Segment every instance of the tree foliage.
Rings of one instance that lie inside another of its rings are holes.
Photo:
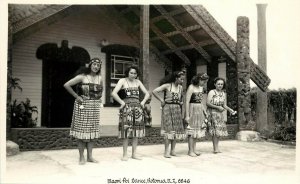
[[[274,90],[268,91],[267,98],[268,96],[268,107],[273,113],[275,118],[275,122],[268,122],[268,124],[274,124],[275,128],[272,130],[268,130],[268,137],[272,139],[286,141],[296,141],[296,105],[296,100],[297,92],[295,87],[291,89],[284,89]],[[251,89],[251,108],[254,121],[256,120],[256,116],[257,96],[257,88]]]
[[[294,120],[296,120],[296,95],[297,96],[295,87],[291,89],[286,90],[284,89],[274,90],[269,92],[268,95],[268,100],[269,108],[272,108],[272,110],[274,113],[277,125],[278,124],[282,124],[286,121],[290,120],[291,118],[295,118]]]

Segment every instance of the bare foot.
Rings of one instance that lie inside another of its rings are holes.
[[[171,152],[170,155],[172,156],[176,156],[178,155],[174,152]]]
[[[124,156],[120,159],[123,161],[127,161],[128,159],[128,157],[126,156]]]
[[[193,152],[198,156],[202,155],[201,154],[200,152],[195,152],[197,151]]]
[[[132,155],[132,159],[141,160],[143,159],[134,155]]]
[[[220,153],[222,152],[219,150],[215,150],[213,153],[215,154]]]
[[[188,155],[192,157],[196,157],[197,155],[193,152],[189,152]]]
[[[164,157],[166,158],[170,158],[172,157],[168,154],[164,154]]]
[[[87,162],[98,163],[98,161],[92,158],[88,158],[87,161]]]
[[[82,158],[80,158],[79,163],[79,165],[84,165],[86,163],[84,157]]]

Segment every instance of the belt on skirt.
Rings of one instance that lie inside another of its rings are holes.
[[[165,104],[173,104],[182,105],[180,103],[172,102],[165,102]]]

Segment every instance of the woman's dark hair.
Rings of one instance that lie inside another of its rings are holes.
[[[210,77],[205,73],[200,73],[196,74],[196,75],[192,77],[191,82],[191,84],[196,85],[194,86],[199,85],[199,80],[206,80]]]
[[[80,74],[84,74],[86,75],[91,73],[91,64],[96,61],[99,62],[97,61],[101,62],[102,61],[98,58],[94,58],[90,60],[89,63],[85,64],[88,66],[82,66],[75,72],[75,76]],[[100,68],[98,72],[96,74],[98,75],[101,71],[101,65],[100,63]]]
[[[176,71],[166,76],[162,79],[161,80],[159,84],[160,85],[166,84],[168,83],[175,82],[177,78],[178,78],[185,75],[184,72],[180,71]]]
[[[224,84],[223,86],[223,90],[226,90],[226,83],[225,79],[220,77],[216,77],[214,80],[214,84],[218,83],[217,82],[217,81],[222,80]]]
[[[138,77],[139,75],[139,70],[137,65],[130,65],[125,71],[125,77],[128,77],[129,76],[129,72],[131,69],[135,69]]]

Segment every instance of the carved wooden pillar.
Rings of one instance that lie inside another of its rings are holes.
[[[267,44],[266,37],[266,15],[265,17],[267,4],[257,4],[257,16],[258,36],[258,65],[263,71],[267,73],[267,61],[266,42]],[[268,101],[267,92],[264,92],[259,89],[258,88],[257,97],[257,105],[256,110],[257,120],[257,129],[259,132],[263,132],[263,130],[267,130],[268,128],[268,119],[267,115],[268,107]]]
[[[249,19],[246,17],[238,17],[237,22],[237,38],[236,55],[237,67],[238,89],[238,117],[239,129],[241,130],[250,129],[247,125],[250,121],[251,113],[251,109],[250,86],[250,73],[249,40]]]
[[[139,61],[140,69],[140,78],[147,90],[148,88],[149,90],[149,5],[141,5],[140,18],[140,48],[141,46],[140,53],[140,63]]]

